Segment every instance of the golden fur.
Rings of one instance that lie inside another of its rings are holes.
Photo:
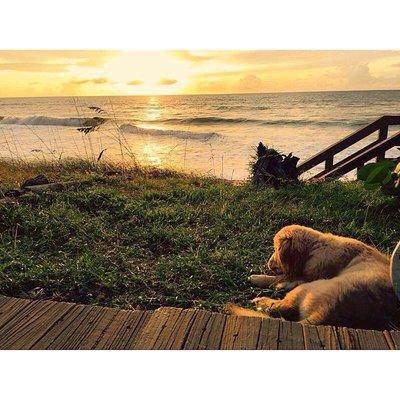
[[[399,304],[390,279],[390,263],[389,258],[374,248],[354,239],[320,232],[304,226],[292,225],[283,228],[274,236],[274,252],[268,262],[269,269],[276,272],[276,276],[264,275],[252,275],[249,279],[252,284],[262,287],[274,286],[289,291],[281,301],[267,297],[259,297],[252,301],[260,312],[246,309],[230,304],[226,307],[229,312],[236,315],[281,317],[290,320],[317,325],[331,325],[358,328],[383,329],[392,328],[399,315]]]

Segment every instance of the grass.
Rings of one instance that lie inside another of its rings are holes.
[[[278,229],[288,224],[297,223],[337,234],[355,237],[390,253],[399,239],[400,225],[397,203],[378,192],[366,191],[359,183],[338,181],[292,185],[278,190],[254,187],[249,184],[235,185],[222,180],[184,175],[166,171],[100,167],[84,162],[64,162],[60,164],[15,164],[0,162],[0,191],[17,186],[26,178],[42,172],[53,180],[86,179],[93,185],[77,190],[24,195],[16,200],[2,199],[0,203],[0,293],[11,296],[63,300],[89,304],[152,309],[164,305],[184,307],[199,307],[217,310],[227,301],[242,303],[259,294],[259,290],[250,288],[246,280],[249,274],[260,272],[272,251],[272,238]]]

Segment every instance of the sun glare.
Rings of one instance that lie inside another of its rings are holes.
[[[143,94],[176,93],[182,90],[186,83],[190,74],[190,66],[183,63],[166,52],[152,51],[127,51],[119,53],[116,57],[111,59],[104,65],[103,70],[106,75],[112,81],[118,82],[119,85],[123,85],[127,94]]]

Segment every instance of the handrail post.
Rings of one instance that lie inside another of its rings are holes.
[[[330,170],[333,166],[333,161],[334,155],[332,154],[326,158],[325,163],[325,170]]]
[[[378,135],[379,141],[383,141],[383,140],[387,139],[388,133],[388,124],[384,124],[379,130],[379,134]],[[378,153],[378,154],[376,158],[377,161],[383,160],[385,157],[385,151]]]

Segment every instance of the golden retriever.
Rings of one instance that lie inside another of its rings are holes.
[[[354,239],[323,233],[307,227],[296,225],[283,227],[274,237],[274,252],[267,264],[270,270],[276,271],[277,275],[252,275],[249,279],[252,284],[261,287],[274,286],[289,291],[281,301],[267,297],[260,297],[252,300],[259,312],[239,307],[233,304],[227,305],[227,310],[234,315],[281,317],[288,320],[317,325],[330,325],[357,328],[382,329],[393,328],[393,324],[398,323],[399,311],[399,302],[393,289],[390,277],[390,262],[388,257],[374,248]]]

